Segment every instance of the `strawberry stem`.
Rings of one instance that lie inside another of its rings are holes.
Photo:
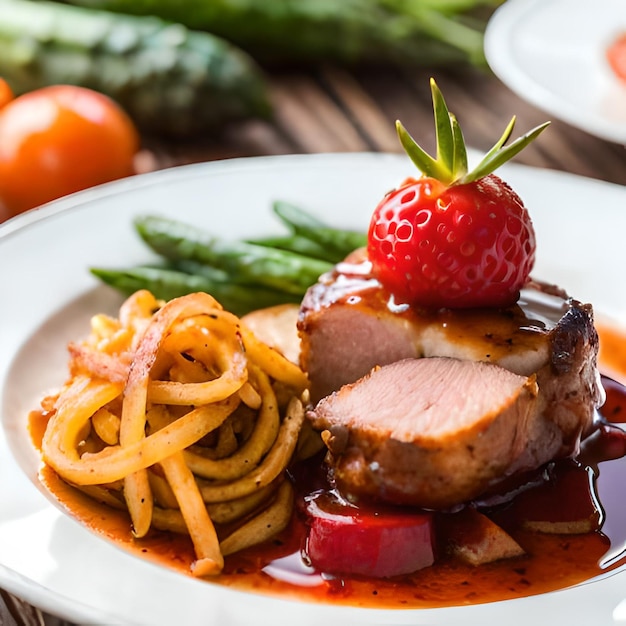
[[[399,121],[395,122],[398,136],[404,149],[417,168],[426,176],[432,177],[449,186],[457,184],[466,184],[487,176],[516,155],[535,139],[551,122],[545,122],[518,138],[506,147],[504,145],[511,136],[516,120],[514,115],[501,137],[474,168],[468,172],[468,164],[466,144],[459,124],[455,116],[450,113],[442,94],[432,77],[430,82],[432,96],[436,135],[436,159],[422,149]]]
[[[452,171],[454,173],[459,174],[463,172],[467,172],[468,166],[468,158],[465,143],[459,123],[454,115],[450,114],[450,118],[452,127],[453,135],[454,155]]]
[[[545,122],[518,138],[506,147],[502,147],[511,133],[515,122],[514,116],[500,139],[484,157],[474,169],[459,180],[458,183],[463,184],[475,181],[493,172],[503,164],[511,159],[535,139],[551,122]]]

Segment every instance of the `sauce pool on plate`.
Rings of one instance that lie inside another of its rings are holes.
[[[504,504],[496,502],[483,509],[521,545],[525,555],[477,566],[469,565],[446,553],[445,546],[437,544],[438,555],[434,565],[409,575],[387,579],[335,576],[317,572],[303,562],[300,553],[307,535],[303,516],[296,514],[288,528],[270,542],[227,557],[223,574],[206,581],[248,591],[280,596],[307,602],[324,602],[374,608],[426,608],[466,605],[510,599],[545,593],[601,577],[626,564],[626,525],[622,524],[623,483],[626,478],[626,436],[622,428],[626,423],[626,387],[611,378],[602,378],[608,399],[600,410],[604,423],[585,446],[577,459],[557,462],[524,479],[535,486],[528,488],[518,485],[520,493]],[[136,555],[188,575],[194,559],[194,551],[189,537],[161,531],[151,531],[146,539],[134,540],[127,514],[96,502],[65,483],[50,468],[42,467],[40,479],[66,512],[79,520],[94,532]],[[616,378],[626,377],[626,334],[609,326],[600,326],[600,366]],[[293,468],[292,475],[296,477],[297,511],[306,496],[325,484],[320,457]],[[40,443],[47,417],[35,411],[30,418],[31,435],[36,444]],[[553,532],[582,521],[594,527],[589,532]],[[445,518],[437,525],[445,527]]]

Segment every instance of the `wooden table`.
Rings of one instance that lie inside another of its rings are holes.
[[[455,113],[463,128],[468,146],[482,150],[489,149],[498,138],[513,114],[517,116],[516,134],[522,133],[550,118],[547,114],[519,98],[488,72],[471,69],[441,70],[428,68],[410,71],[393,68],[347,70],[334,67],[326,67],[304,72],[282,71],[269,74],[276,114],[271,122],[252,121],[225,130],[222,137],[173,142],[144,136],[144,152],[141,164],[146,170],[217,159],[280,154],[353,152],[402,152],[393,125],[399,118],[429,152],[435,147],[429,79],[433,75],[446,98],[449,108]],[[516,158],[517,162],[539,167],[565,171],[626,186],[626,148],[597,138],[554,119],[551,127],[533,144]],[[0,624],[27,626],[62,626],[68,623],[45,614],[3,593],[0,602]]]
[[[400,119],[410,132],[428,149],[435,146],[429,79],[433,75],[444,94],[450,110],[455,113],[463,128],[467,145],[482,150],[489,149],[499,137],[513,114],[517,116],[516,133],[520,134],[551,118],[553,123],[540,139],[517,156],[516,162],[544,168],[555,169],[626,185],[626,151],[624,146],[602,140],[552,118],[545,112],[525,102],[487,71],[465,68],[453,71],[432,69],[405,70],[396,68],[348,70],[327,66],[314,71],[273,73],[270,77],[275,108],[275,119],[270,123],[253,121],[227,130],[219,140],[201,139],[172,144],[149,138],[145,138],[145,146],[154,153],[149,167],[161,167],[222,158],[279,154],[342,152],[402,152],[394,128],[395,119]]]

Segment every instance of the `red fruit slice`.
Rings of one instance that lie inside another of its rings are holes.
[[[433,521],[432,514],[407,511],[385,511],[380,513],[373,509],[363,509],[348,505],[324,507],[323,498],[309,500],[306,510],[309,520],[309,530],[306,547],[306,552],[313,567],[322,572],[336,574],[351,574],[382,578],[408,574],[433,564],[435,559]]]

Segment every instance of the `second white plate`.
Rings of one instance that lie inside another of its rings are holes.
[[[618,34],[626,31],[626,2],[622,0],[509,0],[495,12],[488,25],[485,35],[485,53],[490,67],[502,81],[522,98],[565,122],[606,140],[626,144],[626,85],[614,75],[606,59],[606,49]]]

